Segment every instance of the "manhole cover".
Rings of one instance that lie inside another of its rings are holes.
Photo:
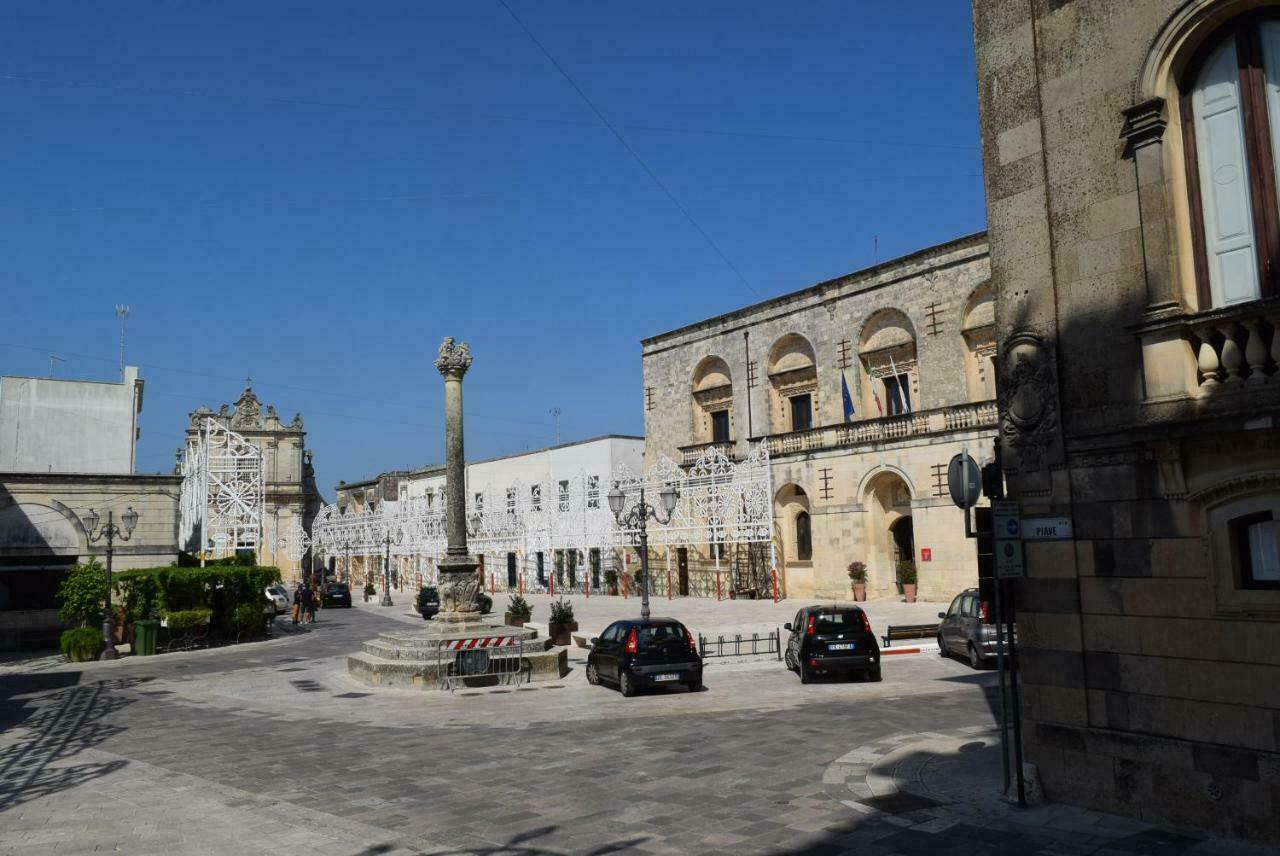
[[[885,813],[894,815],[924,809],[936,807],[943,804],[935,800],[905,791],[900,791],[890,794],[859,800],[860,803]]]

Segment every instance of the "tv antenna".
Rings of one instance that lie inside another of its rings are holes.
[[[53,354],[49,355],[50,365],[49,377],[53,379],[55,371],[55,362],[64,362],[64,359]]]
[[[130,310],[128,305],[118,304],[114,307],[116,316],[120,321],[120,369],[122,381],[124,380],[125,356],[125,333],[126,323]]]
[[[560,417],[562,412],[560,407],[554,407],[548,412],[555,418],[555,444],[559,445],[561,441],[560,426]]]

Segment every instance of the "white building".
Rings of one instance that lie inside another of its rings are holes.
[[[608,435],[531,451],[472,462],[466,465],[467,508],[483,515],[504,509],[569,514],[574,509],[597,511],[607,508],[605,500],[613,474],[620,468],[642,473],[644,438],[624,435]],[[584,535],[525,539],[478,554],[485,566],[486,585],[495,591],[525,590],[576,590],[605,588],[607,573],[619,569],[621,552],[589,541]],[[433,465],[410,471],[393,471],[356,483],[340,482],[337,486],[337,513],[354,515],[377,509],[382,502],[420,503],[429,509],[444,509],[447,486],[443,465]],[[434,579],[435,557],[398,555],[393,547],[391,568],[394,587],[425,584]],[[331,557],[331,565],[339,574],[348,573],[355,584],[369,580],[380,586],[381,562],[364,547],[351,555],[349,570],[343,553]]]
[[[16,376],[0,377],[0,472],[132,474],[135,470],[138,418],[142,410],[144,382],[138,377],[138,367],[126,366],[122,382],[102,382]]]

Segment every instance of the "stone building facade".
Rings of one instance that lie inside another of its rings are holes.
[[[868,596],[895,595],[898,562],[915,562],[921,599],[944,600],[977,581],[975,545],[965,534],[963,517],[947,494],[946,469],[952,456],[966,449],[980,464],[991,459],[995,435],[994,312],[985,236],[979,233],[642,341],[647,467],[663,456],[690,466],[710,445],[741,461],[757,443],[767,443],[772,460],[775,536],[771,561],[777,565],[780,595],[802,598],[849,598],[848,564],[859,560],[869,566]],[[691,546],[687,561],[705,570],[729,544]],[[847,420],[843,386],[847,385],[854,414]],[[725,557],[739,571],[740,556]]]
[[[247,383],[235,405],[223,405],[215,412],[204,406],[192,412],[187,432],[188,442],[199,435],[206,419],[212,419],[242,436],[262,453],[263,497],[262,533],[258,550],[258,562],[279,567],[286,582],[301,579],[311,555],[292,558],[280,546],[295,523],[309,534],[312,522],[324,503],[315,480],[310,451],[306,449],[302,416],[297,412],[287,424],[280,419],[274,406],[263,406]]]
[[[972,0],[1000,373],[1001,432],[1008,485],[1024,513],[1071,516],[1075,540],[1026,543],[1027,579],[1018,582],[1017,603],[1025,682],[1026,752],[1050,798],[1271,842],[1280,841],[1280,337],[1280,236],[1276,200],[1280,113],[1280,4],[1254,0]]]

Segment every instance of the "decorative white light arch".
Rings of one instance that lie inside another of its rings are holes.
[[[189,439],[181,464],[182,483],[180,506],[180,543],[185,550],[212,558],[233,554],[237,549],[258,549],[264,543],[262,521],[264,502],[263,458],[261,451],[244,437],[211,418],[205,418],[200,431]]]

